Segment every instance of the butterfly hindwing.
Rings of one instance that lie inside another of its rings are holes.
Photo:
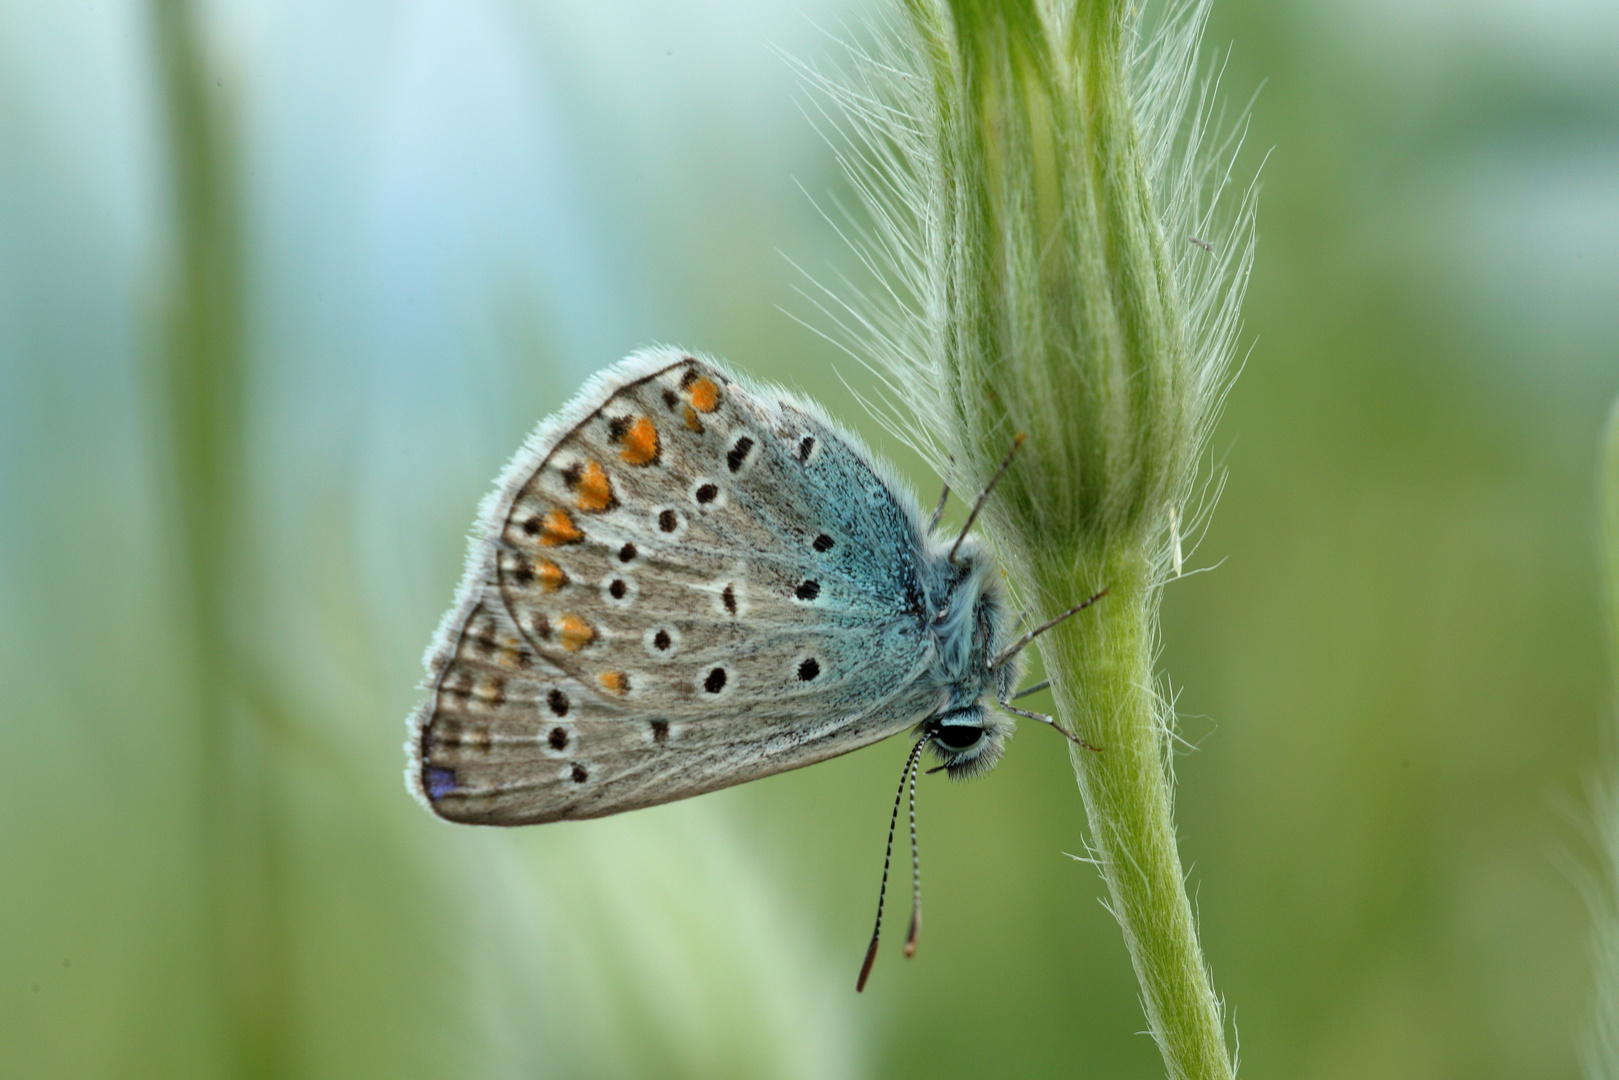
[[[937,703],[916,681],[932,656],[916,575],[919,528],[913,497],[812,406],[772,390],[752,390],[708,363],[667,350],[640,354],[609,370],[530,440],[485,508],[460,600],[430,653],[430,695],[413,718],[413,786],[439,815],[460,821],[512,824],[597,816],[675,799],[825,759],[894,734]]]

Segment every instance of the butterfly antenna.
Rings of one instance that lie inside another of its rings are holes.
[[[1104,588],[1082,602],[1070,608],[1047,622],[1024,634],[994,657],[987,665],[991,670],[999,667],[1030,644],[1035,638],[1088,607],[1109,593],[1109,588]]]
[[[910,771],[909,794],[909,820],[913,875],[913,903],[910,926],[904,949],[904,954],[908,959],[916,953],[921,921],[920,876],[920,867],[916,825],[916,788],[919,769],[913,767]]]
[[[886,888],[889,873],[893,839],[896,827],[899,808],[925,742],[919,739],[907,758],[893,809],[885,856],[874,930],[857,982],[857,993],[863,990],[873,966],[878,947]]]
[[[950,488],[947,482],[943,487],[938,501],[929,521],[927,532],[930,536],[936,530],[942,518],[950,492]],[[953,466],[956,458],[952,455],[946,460]]]
[[[1014,437],[1013,445],[974,503],[963,527],[949,553],[948,561],[954,564],[957,551],[971,528],[994,487],[1009,468],[1016,453],[1026,439],[1026,433],[1020,432]]]
[[[950,491],[949,485],[945,484],[928,524],[927,531],[930,536],[937,528],[944,512]]]

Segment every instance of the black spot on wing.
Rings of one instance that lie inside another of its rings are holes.
[[[737,438],[728,452],[726,458],[729,471],[733,473],[738,472],[746,461],[754,445],[754,439],[744,435]]]

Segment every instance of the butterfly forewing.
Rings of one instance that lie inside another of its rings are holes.
[[[434,811],[452,820],[511,825],[596,816],[676,799],[824,759],[892,734],[937,703],[916,682],[931,656],[916,567],[918,527],[914,506],[811,406],[774,392],[754,392],[706,362],[664,350],[618,364],[530,441],[487,506],[459,606],[447,620],[430,660],[430,696],[414,718],[412,782]]]

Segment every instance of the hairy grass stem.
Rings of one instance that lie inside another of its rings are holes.
[[[1209,5],[1196,1],[1172,6],[1148,28],[1127,5],[1106,0],[904,0],[902,18],[880,28],[871,47],[849,46],[853,63],[838,77],[800,66],[823,108],[811,117],[829,136],[863,206],[842,228],[876,287],[845,296],[826,288],[812,295],[847,349],[879,374],[878,416],[923,453],[956,490],[980,490],[1021,431],[1028,443],[984,510],[985,524],[1034,623],[1106,588],[1108,597],[1038,640],[1064,725],[1103,753],[1070,751],[1089,820],[1091,846],[1136,970],[1149,1026],[1172,1078],[1226,1078],[1235,1071],[1184,884],[1173,816],[1173,711],[1155,675],[1161,587],[1182,569],[1182,538],[1205,520],[1198,461],[1227,389],[1239,307],[1252,259],[1254,191],[1226,198],[1243,127],[1220,124],[1214,73],[1199,77],[1198,53]]]

